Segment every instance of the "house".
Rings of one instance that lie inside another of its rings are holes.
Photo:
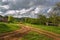
[[[8,22],[8,19],[3,17],[0,17],[0,22]]]

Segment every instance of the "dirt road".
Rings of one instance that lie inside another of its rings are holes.
[[[59,34],[55,34],[55,33],[44,30],[39,29],[34,27],[23,25],[24,26],[28,28],[30,28],[31,31],[34,31],[40,34],[42,34],[52,38],[55,40],[60,40],[60,35]]]
[[[0,35],[0,40],[18,40],[18,39],[23,37],[25,35],[30,31],[34,31],[40,34],[42,34],[52,38],[55,40],[60,40],[60,35],[58,34],[57,34],[43,30],[33,27],[25,25],[21,25],[20,24],[21,28],[20,30],[15,30],[17,31],[7,33],[2,35]]]
[[[12,32],[6,33],[2,35],[0,35],[0,40],[18,40],[18,38],[20,38],[25,35],[30,31],[30,29],[26,27],[22,27],[20,28],[22,29],[18,30]]]

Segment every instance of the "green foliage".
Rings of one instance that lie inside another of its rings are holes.
[[[39,15],[38,19],[40,20],[38,20],[40,24],[44,24],[48,21],[47,20],[46,16],[42,15]]]
[[[47,22],[51,22],[51,23],[56,25],[59,26],[60,22],[60,16],[56,15],[59,13],[51,13],[50,18],[49,16],[49,21]]]
[[[2,16],[0,15],[0,17],[4,17]]]
[[[13,22],[14,18],[12,16],[8,16],[8,22]]]
[[[38,24],[38,19],[32,18],[24,18],[23,22],[33,24]]]
[[[45,24],[47,22],[47,18],[43,15],[39,15],[39,17],[37,18],[24,18],[24,20],[22,20],[26,23],[35,24]]]
[[[59,7],[60,7],[60,3],[59,1],[56,5]]]

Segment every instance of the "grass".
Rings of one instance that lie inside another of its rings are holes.
[[[30,31],[32,32],[30,32],[26,35],[23,36],[22,40],[52,40],[52,38],[50,38],[44,35],[36,33],[37,32]]]
[[[4,33],[9,32],[20,29],[20,27],[18,25],[9,23],[0,23],[0,34]]]
[[[60,27],[56,26],[51,26],[41,25],[37,25],[25,23],[25,25],[31,26],[34,27],[45,30],[56,33],[56,34],[60,34]]]

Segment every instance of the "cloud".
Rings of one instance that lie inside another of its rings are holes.
[[[42,10],[46,7],[40,5],[39,6],[38,5],[34,11],[36,13],[42,12],[40,11]]]
[[[1,7],[7,9],[9,9],[9,5],[2,5],[4,6],[0,6]]]
[[[4,13],[0,11],[0,15],[2,13]]]
[[[8,4],[10,5],[10,9],[14,9],[25,8],[30,8],[31,6],[40,5],[51,6],[55,4],[55,2],[60,1],[58,0],[57,1],[55,0],[51,1],[53,0],[8,0],[9,3]]]
[[[26,13],[26,9],[22,9],[21,11],[20,9],[20,14]]]
[[[3,13],[3,12],[0,11],[0,15],[5,16]]]
[[[6,2],[8,0],[2,0],[2,2]]]
[[[28,15],[29,14],[30,15],[29,13],[32,12],[32,13],[40,13],[40,12],[46,12],[46,11],[49,12],[50,9],[48,9],[55,5],[57,2],[60,2],[60,0],[0,0],[0,11],[2,11],[3,13],[2,15],[4,15],[5,14],[5,12],[9,14],[17,14],[18,12],[20,14]],[[31,14],[34,15],[34,14]],[[47,10],[48,10],[48,11]]]
[[[30,8],[32,6],[42,5],[47,6],[51,6],[55,4],[55,3],[60,1],[60,0],[10,0],[6,1],[8,0],[3,0],[2,5],[4,3],[5,5],[5,3],[10,6],[10,9],[13,9],[11,10],[16,9],[22,8],[20,9],[25,8]]]
[[[53,11],[53,9],[51,8],[46,12],[49,13]]]
[[[15,11],[14,10],[10,10],[6,12],[6,15],[11,14],[15,14]]]

